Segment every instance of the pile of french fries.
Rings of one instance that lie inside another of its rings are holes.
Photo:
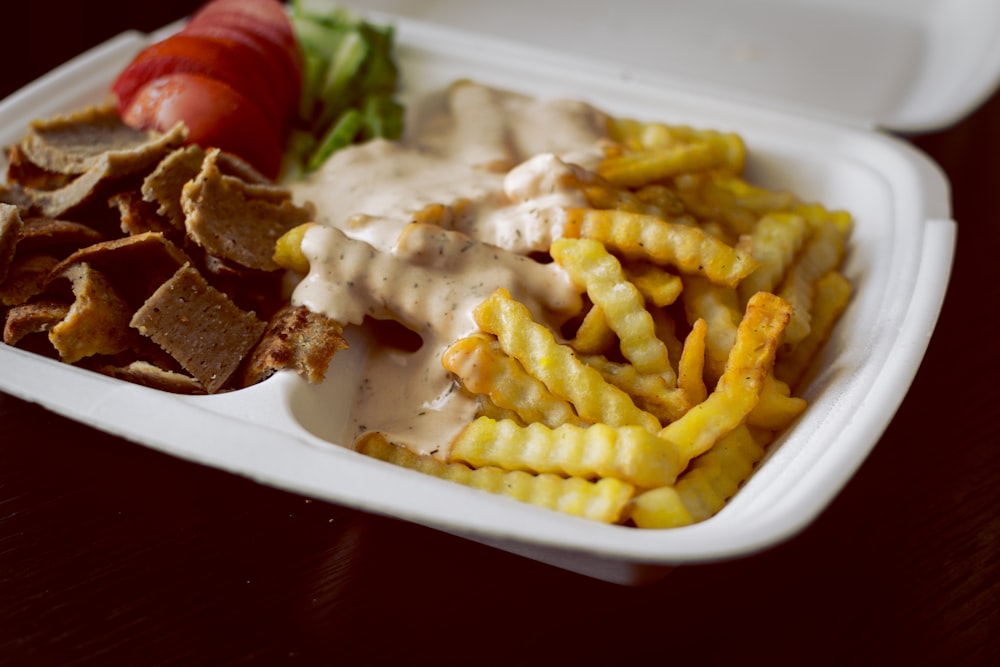
[[[705,520],[718,512],[746,480],[769,446],[807,407],[796,392],[849,301],[852,287],[841,270],[853,222],[850,214],[752,184],[744,178],[746,151],[739,134],[625,119],[611,119],[610,146],[597,170],[581,170],[577,183],[589,207],[550,211],[561,231],[548,253],[587,297],[570,330],[552,330],[501,286],[473,313],[479,331],[452,343],[441,359],[458,384],[478,400],[480,414],[451,442],[446,458],[419,455],[375,432],[363,434],[354,445],[359,452],[433,475],[589,519],[644,528],[678,527]]]

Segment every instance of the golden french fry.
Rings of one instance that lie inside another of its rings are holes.
[[[709,144],[701,143],[681,144],[659,148],[645,149],[613,156],[604,159],[597,169],[599,175],[615,185],[633,187],[664,181],[679,174],[695,171],[701,171],[724,166],[726,157]]]
[[[777,294],[791,304],[793,311],[792,319],[789,323],[785,338],[787,344],[795,344],[809,334],[815,282],[822,276],[840,266],[846,247],[846,237],[837,221],[829,218],[820,218],[812,226],[812,233],[788,270],[784,281]]]
[[[614,426],[636,424],[656,433],[661,425],[655,416],[638,408],[627,394],[607,382],[597,371],[581,362],[569,346],[557,343],[552,332],[543,325],[534,321],[527,307],[513,299],[507,290],[500,288],[474,310],[474,318],[480,329],[496,336],[505,352],[518,360],[527,371],[545,384],[552,393],[570,401],[579,416],[588,421],[601,422]]]
[[[849,237],[853,229],[854,223],[853,217],[849,212],[842,210],[830,210],[817,203],[799,203],[790,209],[792,213],[802,216],[812,227],[823,221],[832,222],[845,240]]]
[[[718,154],[726,168],[737,173],[742,172],[745,161],[745,144],[738,134],[709,129],[702,129],[684,125],[672,125],[660,122],[645,122],[632,119],[613,119],[608,125],[610,138],[622,144],[629,151],[637,151],[669,148],[683,145],[700,144],[708,146]]]
[[[676,448],[640,426],[611,427],[605,424],[578,426],[567,424],[552,429],[538,422],[522,426],[512,422],[479,417],[462,430],[451,445],[449,460],[466,463],[474,468],[494,466],[509,470],[522,470],[534,473],[549,473],[589,479],[611,476],[639,487],[655,487],[673,483],[681,469]]]
[[[704,453],[719,439],[740,425],[757,404],[767,376],[773,368],[775,353],[783,332],[791,316],[791,308],[787,303],[770,293],[762,292],[752,296],[738,328],[737,335],[723,374],[716,387],[704,401],[693,407],[680,419],[664,427],[660,435],[678,446],[683,459],[689,460]]]
[[[617,344],[617,336],[609,325],[603,310],[600,306],[594,305],[588,310],[581,323],[577,329],[571,342],[573,349],[582,354],[605,354],[613,350]]]
[[[789,386],[784,382],[777,379],[772,372],[765,379],[759,402],[747,417],[747,424],[772,431],[779,431],[785,428],[806,409],[807,405],[806,400],[791,395]]]
[[[707,324],[704,319],[698,318],[694,323],[691,330],[685,340],[678,365],[677,378],[677,385],[683,392],[690,404],[694,405],[703,402],[708,394],[704,379],[704,366],[706,347]]]
[[[505,354],[494,337],[483,335],[475,335],[457,340],[443,353],[442,362],[445,369],[455,374],[470,392],[487,395],[495,406],[512,411],[526,423],[537,422],[553,427],[566,423],[580,422],[569,402],[555,396],[538,380],[526,372],[519,362]]]
[[[304,223],[294,227],[280,236],[276,242],[273,260],[280,267],[304,274],[309,272],[309,261],[302,251],[301,247],[304,235],[316,223]]]
[[[634,191],[634,195],[638,201],[656,215],[663,218],[676,220],[681,219],[689,224],[696,224],[696,221],[691,218],[684,206],[683,202],[672,187],[661,184],[649,184],[641,187]]]
[[[635,496],[627,508],[627,517],[639,528],[651,529],[662,528],[675,528],[693,524],[697,521],[687,508],[681,495],[674,486],[665,486],[644,491]]]
[[[646,309],[644,298],[637,288],[626,278],[620,263],[600,242],[588,239],[564,239],[554,240],[549,250],[555,261],[566,269],[574,283],[583,287],[594,304],[601,308],[611,329],[617,334],[623,355],[642,373],[662,373],[670,367],[666,346],[656,336],[652,317]]]
[[[736,492],[749,476],[764,454],[764,447],[752,434],[750,429],[745,426],[738,426],[703,455],[694,460],[673,486],[667,486],[646,491],[636,496],[630,504],[627,515],[639,528],[669,528],[692,524],[714,516]]]
[[[476,416],[483,416],[498,420],[507,419],[516,422],[524,424],[520,416],[512,410],[500,407],[493,403],[489,396],[482,394],[476,394],[477,407]]]
[[[688,277],[685,281],[685,288],[681,298],[688,321],[694,322],[701,318],[706,322],[705,347],[705,375],[710,384],[714,384],[723,373],[736,337],[739,323],[743,316],[738,297],[734,289],[717,285],[699,277]]]
[[[803,217],[788,213],[770,213],[761,218],[755,226],[751,235],[752,255],[759,263],[758,267],[741,281],[738,290],[743,304],[757,291],[773,291],[780,283],[788,267],[801,247],[809,232],[809,227]]]
[[[620,211],[571,208],[562,210],[562,236],[566,238],[588,238],[602,242],[610,251],[630,260],[642,260],[675,267],[684,273],[703,275],[713,282],[734,287],[757,266],[757,262],[748,254],[740,251],[694,226],[666,221],[657,217]]]
[[[702,220],[720,222],[734,235],[750,234],[760,217],[769,213],[789,210],[797,204],[797,198],[790,193],[770,190],[752,185],[736,174],[718,171],[684,174],[673,181],[678,195],[687,210]]]
[[[807,369],[829,338],[832,331],[849,302],[852,290],[851,283],[839,272],[831,271],[817,281],[814,294],[814,303],[809,334],[795,344],[781,349],[775,366],[775,376],[795,388],[801,381]]]
[[[581,184],[580,188],[589,206],[596,209],[613,209],[645,214],[657,215],[661,212],[656,206],[643,201],[634,193],[630,190],[618,187],[599,179],[599,182]]]
[[[675,302],[683,290],[683,284],[680,276],[669,272],[655,265],[645,262],[635,262],[623,267],[626,279],[637,287],[647,303],[659,307],[665,307]]]
[[[685,391],[676,386],[676,376],[672,369],[660,374],[640,374],[632,364],[613,362],[601,355],[588,355],[580,358],[585,363],[599,371],[608,382],[626,392],[640,408],[651,413],[663,422],[670,422],[679,418],[690,409],[693,404]]]
[[[573,477],[567,478],[552,474],[533,475],[522,471],[510,471],[491,466],[473,469],[461,463],[447,463],[430,456],[423,456],[388,441],[383,434],[374,431],[362,435],[355,443],[355,450],[365,455],[397,465],[488,492],[507,496],[520,501],[608,524],[620,521],[628,502],[634,494],[634,487],[626,482],[611,477],[593,481]]]

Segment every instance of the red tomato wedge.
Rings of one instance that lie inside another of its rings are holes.
[[[301,69],[285,48],[277,46],[271,41],[256,34],[222,23],[210,23],[189,24],[179,34],[236,42],[255,52],[269,64],[259,72],[261,78],[267,78],[266,84],[272,88],[270,94],[288,106],[290,116],[297,109],[302,83]]]
[[[146,48],[119,75],[111,88],[118,100],[118,110],[125,122],[137,128],[167,130],[180,120],[189,127],[189,142],[224,149],[244,158],[272,179],[278,175],[284,141],[297,110],[302,87],[302,57],[294,29],[282,3],[277,0],[213,0],[199,9],[180,32]]]
[[[185,31],[198,31],[204,28],[221,27],[237,30],[245,34],[252,35],[267,42],[274,47],[273,54],[285,61],[297,78],[301,78],[302,69],[301,54],[295,32],[283,5],[276,0],[214,0],[195,13],[186,26]]]
[[[189,23],[219,22],[237,25],[271,39],[293,52],[297,52],[297,41],[295,33],[283,4],[277,0],[213,0],[201,8],[192,17]]]
[[[121,109],[127,108],[136,94],[150,81],[174,73],[193,73],[216,79],[228,85],[259,106],[272,124],[279,128],[284,128],[295,106],[291,90],[284,90],[284,69],[261,51],[243,42],[232,39],[178,33],[146,48],[121,72],[112,87]]]
[[[216,79],[193,73],[173,73],[151,81],[141,88],[121,112],[123,120],[132,127],[167,131],[179,122],[184,122],[189,130],[188,141],[206,147],[216,147],[245,159],[270,179],[276,178],[280,168],[283,144],[281,133],[248,98],[228,85]]]

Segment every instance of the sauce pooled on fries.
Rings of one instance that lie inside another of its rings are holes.
[[[556,323],[579,310],[581,294],[561,268],[529,258],[530,253],[546,251],[556,234],[546,208],[586,206],[582,193],[569,185],[576,166],[599,161],[606,130],[602,114],[584,103],[561,101],[546,102],[465,82],[450,88],[447,107],[440,107],[416,128],[405,144],[378,140],[339,151],[311,178],[292,186],[298,199],[315,202],[319,224],[306,232],[301,248],[311,264],[309,274],[296,288],[293,300],[344,324],[362,324],[365,317],[396,320],[421,336],[423,343],[416,352],[375,345],[368,356],[354,415],[354,436],[373,429],[422,453],[448,454],[442,450],[476,414],[477,400],[461,392],[441,362],[442,352],[456,340],[477,330],[471,311],[499,287],[505,287],[540,320]],[[444,212],[423,224],[418,220],[436,205]]]

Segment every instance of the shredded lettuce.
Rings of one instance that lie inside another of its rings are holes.
[[[404,108],[395,98],[400,73],[394,58],[394,30],[392,26],[374,25],[330,0],[293,0],[290,5],[290,18],[302,50],[303,62],[303,83],[296,128],[288,144],[285,162],[285,178],[298,176],[317,169],[337,150],[351,144],[377,138],[398,139],[403,132]]]

